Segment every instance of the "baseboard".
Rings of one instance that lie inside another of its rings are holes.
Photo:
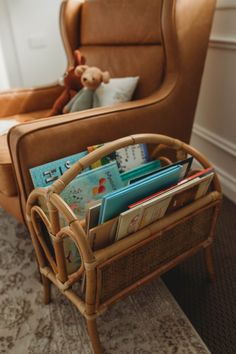
[[[235,169],[231,166],[235,166],[236,148],[236,144],[232,143],[221,137],[217,134],[210,131],[204,127],[199,125],[195,124],[193,130],[193,134],[191,144],[204,153],[214,165],[220,179],[223,193],[231,200],[236,204],[236,180]]]
[[[208,129],[200,125],[195,123],[193,129],[193,133],[197,135],[199,137],[214,145],[216,147],[233,156],[236,157],[236,144],[228,141],[227,139],[223,138],[217,134],[212,132]]]
[[[215,166],[216,172],[218,173],[222,187],[222,190],[225,196],[227,197],[235,203],[236,203],[236,178],[230,175],[222,169],[217,166]]]

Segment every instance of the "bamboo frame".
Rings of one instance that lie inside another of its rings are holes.
[[[60,194],[69,183],[84,169],[102,157],[122,147],[134,144],[144,143],[157,145],[153,152],[153,156],[159,156],[167,165],[171,161],[163,155],[162,151],[167,147],[175,150],[177,156],[185,156],[189,154],[195,157],[204,168],[212,167],[205,156],[189,145],[178,140],[166,136],[154,134],[138,134],[119,139],[108,143],[82,158],[76,163],[48,188],[37,188],[31,192],[27,202],[26,211],[26,216],[42,277],[44,292],[44,302],[48,303],[50,299],[50,284],[53,283],[77,308],[86,319],[89,334],[93,346],[94,352],[99,354],[103,353],[96,325],[96,318],[109,306],[134,291],[138,287],[173,267],[188,257],[204,248],[206,264],[210,279],[214,278],[212,254],[212,245],[215,226],[218,214],[221,197],[221,188],[217,175],[214,176],[212,183],[212,192],[184,208],[154,223],[135,233],[130,237],[125,238],[101,250],[93,252],[86,236],[83,222],[79,221],[71,209],[61,198]],[[111,264],[121,257],[127,256],[133,251],[139,249],[172,229],[177,225],[184,224],[190,219],[210,208],[214,208],[214,215],[211,221],[211,230],[205,239],[172,259],[159,266],[153,271],[133,283],[110,297],[104,302],[100,303],[100,296],[102,289],[102,269]],[[71,239],[77,247],[81,257],[81,265],[79,269],[70,275],[67,271],[63,242],[65,238]],[[85,298],[83,298],[72,289],[73,284],[81,280],[85,272],[86,278]],[[40,226],[41,221],[44,225],[52,239],[55,256],[51,254]],[[67,226],[60,227],[59,213],[65,219]],[[38,204],[40,198],[47,207],[47,214]]]

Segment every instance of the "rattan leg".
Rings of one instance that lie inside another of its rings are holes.
[[[210,281],[214,282],[216,278],[214,268],[213,256],[212,249],[212,245],[209,246],[208,246],[204,249],[204,253],[206,265],[208,273],[208,274]]]
[[[98,332],[97,327],[96,319],[86,319],[88,332],[92,345],[93,349],[95,354],[103,354],[104,352],[100,341]]]
[[[44,304],[46,304],[50,303],[51,299],[51,283],[49,279],[43,275],[42,276],[42,280],[44,292]]]

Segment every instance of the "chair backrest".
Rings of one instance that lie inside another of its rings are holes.
[[[79,48],[87,60],[88,65],[94,65],[99,67],[103,70],[109,70],[112,77],[140,76],[139,84],[135,94],[136,99],[148,96],[160,87],[165,73],[167,63],[166,56],[168,52],[167,46],[171,46],[172,50],[175,46],[174,41],[174,22],[173,9],[175,5],[175,0],[108,0],[88,0],[83,3],[77,1],[77,8],[74,0],[64,1],[64,3],[61,15],[62,32],[69,59],[71,59],[72,53],[74,49]],[[175,53],[172,57],[177,57],[177,48]]]
[[[186,81],[185,74],[190,75],[189,88],[194,90],[195,99],[193,111],[195,110],[196,102],[200,84],[215,4],[215,0],[64,0],[61,9],[61,31],[69,62],[73,62],[73,51],[79,48],[86,57],[88,64],[98,66],[103,70],[109,70],[112,77],[139,76],[140,80],[134,99],[145,98],[160,88],[168,72],[176,72]]]

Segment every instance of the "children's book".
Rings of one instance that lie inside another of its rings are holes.
[[[174,192],[167,209],[166,214],[169,214],[187,205],[200,198],[206,194],[209,188],[209,186],[213,178],[215,172],[211,172],[206,174],[201,177],[197,177],[193,179],[191,179],[185,183],[179,185],[175,194]]]
[[[61,196],[74,212],[80,220],[85,217],[86,209],[87,204],[94,200],[100,199],[108,193],[114,191],[123,187],[124,185],[120,177],[120,174],[117,165],[115,161],[97,168],[88,171],[78,175],[76,179],[72,180],[70,183],[61,194]]]
[[[128,171],[128,170],[140,165],[149,161],[149,155],[148,151],[147,146],[146,144],[134,144],[136,145],[132,145],[119,149],[112,153],[105,156],[91,165],[91,168],[95,168],[108,163],[114,160],[116,160],[120,172]],[[102,144],[98,144],[100,145],[94,145],[87,148],[88,151],[91,152],[104,145]]]
[[[133,203],[157,191],[170,186],[177,183],[179,180],[182,168],[181,164],[175,166],[171,166],[167,169],[163,171],[159,171],[154,174],[114,192],[109,193],[102,198],[102,202],[99,219],[100,224],[110,219],[119,215],[119,214],[127,209],[129,204]]]
[[[181,171],[180,180],[185,179],[188,174],[191,167],[193,161],[193,157],[191,156],[183,160],[180,160],[171,164],[172,165],[167,165],[160,168],[159,171],[163,171],[167,169],[171,166],[181,165],[183,167]]]
[[[147,176],[152,174],[161,168],[161,165],[160,160],[153,160],[155,161],[148,162],[134,168],[125,172],[121,173],[121,178],[125,185],[136,182],[137,181],[142,178],[147,177]]]
[[[87,154],[87,151],[82,151],[84,152],[77,153],[73,155],[53,161],[36,167],[30,169],[30,173],[34,187],[46,187],[51,185],[56,180],[77,161]]]
[[[115,238],[118,220],[118,217],[111,219],[106,222],[95,227],[89,230],[88,234],[88,238],[92,249],[95,251],[99,249],[103,248],[113,243]]]
[[[166,192],[157,194],[154,198],[145,198],[142,203],[136,203],[136,206],[120,214],[116,234],[116,241],[156,221],[165,215],[169,214],[201,197],[206,194],[215,172],[211,172],[204,175],[195,177],[189,180],[184,183],[180,183],[174,187],[167,190]]]
[[[86,231],[87,235],[89,231],[92,227],[93,228],[98,225],[99,220],[99,216],[101,205],[101,201],[100,199],[91,202],[87,204],[86,209],[85,226],[86,224]]]
[[[113,152],[112,153],[105,156],[100,159],[92,164],[91,165],[90,167],[93,169],[101,166],[111,162],[115,160],[116,160],[116,154],[117,153]],[[105,144],[97,144],[99,145],[95,145],[87,147],[87,149],[89,153],[92,152],[98,148],[104,145]]]
[[[192,175],[181,180],[176,184],[178,185],[173,185],[165,189],[163,189],[159,191],[156,193],[152,194],[147,197],[137,201],[138,202],[133,203],[128,206],[129,209],[133,208],[147,201],[160,196],[161,195],[166,193],[173,189],[177,190],[177,188],[178,186],[186,183],[198,177],[201,177],[199,178],[206,176],[206,175],[214,173],[214,168],[207,168],[197,172]]]
[[[166,197],[161,200],[157,201],[156,202],[155,198],[150,200],[131,209],[126,210],[125,212],[121,213],[119,217],[116,235],[116,241],[127,236],[130,234],[135,232],[149,224],[157,220],[162,217],[165,213],[169,204],[171,197]],[[142,222],[142,227],[141,225]]]
[[[149,155],[148,151],[147,146],[146,144],[133,144],[135,145],[130,145],[126,147],[117,150],[116,153],[116,159],[119,169],[120,172],[124,172],[149,161]]]

